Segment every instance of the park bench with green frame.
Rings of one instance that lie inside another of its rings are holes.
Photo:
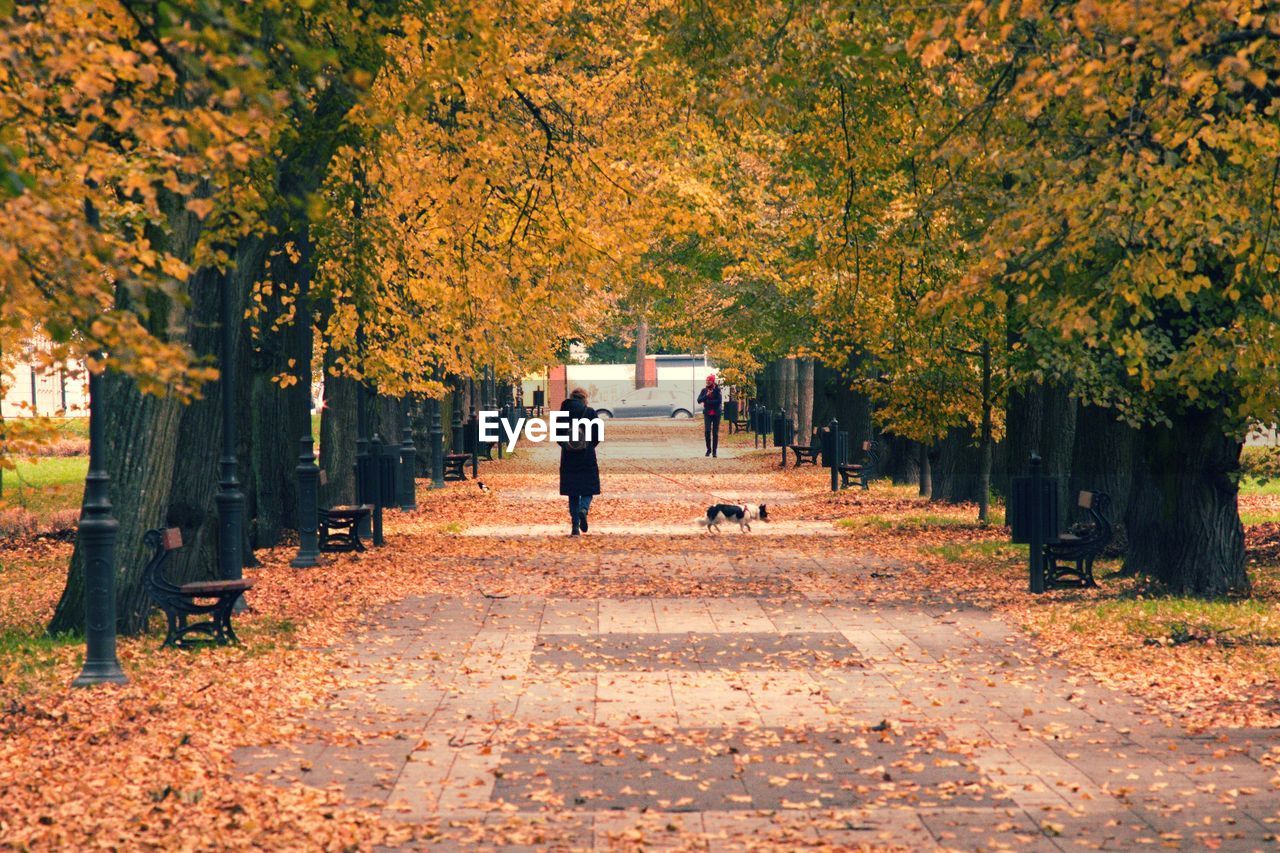
[[[1113,525],[1107,514],[1110,502],[1108,493],[1082,491],[1078,493],[1077,505],[1088,512],[1091,523],[1057,535],[1057,541],[1044,545],[1045,563],[1046,588],[1097,587],[1093,574],[1093,565],[1095,558],[1101,555],[1112,539],[1114,531]],[[1060,565],[1062,561],[1073,565]]]
[[[448,481],[466,481],[465,466],[471,461],[471,453],[448,453],[443,456],[444,466],[443,480]]]
[[[818,431],[814,430],[811,436],[811,442],[807,445],[794,444],[788,445],[794,456],[794,467],[799,467],[803,464],[810,464],[816,467],[821,450],[821,444]]]
[[[179,528],[150,529],[144,535],[144,544],[155,551],[144,570],[143,583],[152,601],[165,613],[168,628],[163,647],[186,647],[194,644],[187,636],[194,633],[207,635],[207,640],[222,645],[239,642],[230,622],[235,604],[242,594],[253,586],[253,580],[243,579],[198,582],[176,585],[165,579],[162,570],[171,553],[184,545]],[[188,617],[210,615],[210,620],[188,623]]]
[[[855,477],[860,485],[863,489],[869,489],[869,482],[877,477],[879,466],[879,448],[876,442],[867,440],[862,443],[862,457],[860,461],[855,463],[842,463],[837,467],[841,478],[841,489],[848,488]]]
[[[373,507],[368,504],[354,506],[337,506],[320,510],[318,526],[319,536],[319,552],[326,553],[357,551],[362,552],[366,550],[359,535],[359,529],[362,522],[371,515]]]

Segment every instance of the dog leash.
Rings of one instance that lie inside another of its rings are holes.
[[[738,506],[732,501],[728,501],[724,496],[702,489],[692,487],[683,482],[643,467],[634,463],[623,460],[610,460],[636,470],[667,481],[677,485],[689,492],[712,497],[719,501],[728,503]]]

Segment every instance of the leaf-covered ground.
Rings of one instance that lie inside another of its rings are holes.
[[[236,763],[237,749],[312,742],[350,744],[369,738],[368,679],[420,693],[449,692],[440,679],[460,677],[456,660],[411,661],[399,652],[368,658],[391,636],[430,638],[448,614],[444,609],[393,635],[375,628],[404,601],[463,602],[490,613],[526,601],[638,601],[703,603],[771,601],[800,589],[829,623],[859,600],[896,619],[939,606],[991,608],[1028,632],[1010,647],[1048,652],[1075,672],[1126,691],[1150,717],[1194,730],[1275,727],[1274,677],[1280,666],[1277,592],[1266,528],[1250,530],[1256,592],[1249,602],[1201,602],[1163,597],[1131,580],[1103,579],[1100,591],[1060,591],[1034,599],[1025,592],[1025,550],[1008,544],[1006,530],[973,524],[974,508],[934,506],[888,484],[831,495],[820,469],[777,470],[775,452],[754,454],[741,436],[725,442],[742,455],[713,462],[637,452],[674,425],[611,425],[616,457],[604,461],[606,492],[591,510],[594,532],[582,538],[522,535],[521,528],[566,522],[552,472],[536,451],[481,466],[487,494],[468,481],[434,492],[420,483],[418,511],[388,515],[389,547],[361,555],[336,555],[314,571],[289,569],[290,548],[262,553],[249,613],[237,621],[245,646],[192,653],[160,651],[158,635],[122,639],[119,653],[132,682],[123,688],[70,691],[82,651],[79,643],[38,637],[58,594],[70,545],[50,539],[9,541],[0,558],[0,842],[18,848],[187,846],[362,847],[446,838],[627,845],[665,840],[697,847],[717,838],[789,846],[805,843],[888,845],[909,837],[890,831],[857,834],[853,813],[820,808],[825,769],[844,748],[818,744],[779,753],[769,714],[839,706],[829,683],[812,703],[765,699],[798,668],[813,667],[814,648],[766,647],[756,634],[702,647],[701,653],[735,660],[763,723],[742,731],[655,723],[640,740],[598,714],[577,730],[530,720],[523,728],[498,725],[486,734],[502,747],[508,796],[528,798],[517,816],[500,809],[479,818],[448,820],[387,805],[370,810],[348,785],[310,785],[302,768],[271,784]],[[785,792],[765,819],[747,802],[722,826],[658,814],[610,824],[599,816],[585,837],[561,788],[520,789],[519,778],[538,778],[538,762],[584,741],[652,756],[669,747],[697,768],[721,753],[789,760],[791,770],[762,776],[762,787]],[[962,765],[987,744],[952,730],[940,753],[929,716],[863,710],[845,719],[847,737],[876,749],[889,740],[905,768]],[[633,646],[611,647],[596,634],[541,652],[566,685],[599,678],[625,658],[655,670],[684,666],[685,649],[641,633]],[[777,524],[826,519],[830,533],[704,540],[691,523],[712,497],[767,500]],[[1048,818],[989,831],[1009,843],[1073,831],[1069,824]],[[897,778],[871,784],[879,810],[920,794]],[[988,838],[956,826],[928,826],[934,843],[973,846]],[[916,655],[892,663],[944,683],[947,660]],[[840,671],[838,648],[818,660],[824,670]],[[903,621],[902,638],[929,646]],[[511,535],[470,535],[498,524]],[[750,682],[758,656],[765,682]],[[1215,825],[1203,840],[1230,838]],[[684,676],[667,676],[678,693]],[[1034,678],[1034,668],[1008,682]]]

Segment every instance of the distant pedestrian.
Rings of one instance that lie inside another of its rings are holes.
[[[706,456],[717,457],[718,448],[719,426],[722,413],[722,390],[717,383],[715,374],[711,374],[706,377],[706,385],[699,394],[697,402],[703,406],[704,424],[704,437],[706,445]]]
[[[574,440],[572,425],[574,421],[590,421],[597,417],[596,411],[587,405],[587,393],[581,388],[575,388],[559,408],[570,413],[570,439],[561,442],[560,475],[560,494],[568,498],[568,507],[572,525],[571,536],[577,536],[588,530],[588,513],[593,497],[601,492],[599,471],[595,448],[599,441],[599,434],[584,426],[581,440]]]

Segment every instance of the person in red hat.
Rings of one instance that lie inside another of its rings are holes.
[[[697,402],[703,406],[704,424],[704,436],[706,444],[706,456],[716,457],[718,449],[719,426],[722,412],[722,392],[720,387],[717,383],[715,374],[711,374],[706,377],[706,385],[699,394]]]

